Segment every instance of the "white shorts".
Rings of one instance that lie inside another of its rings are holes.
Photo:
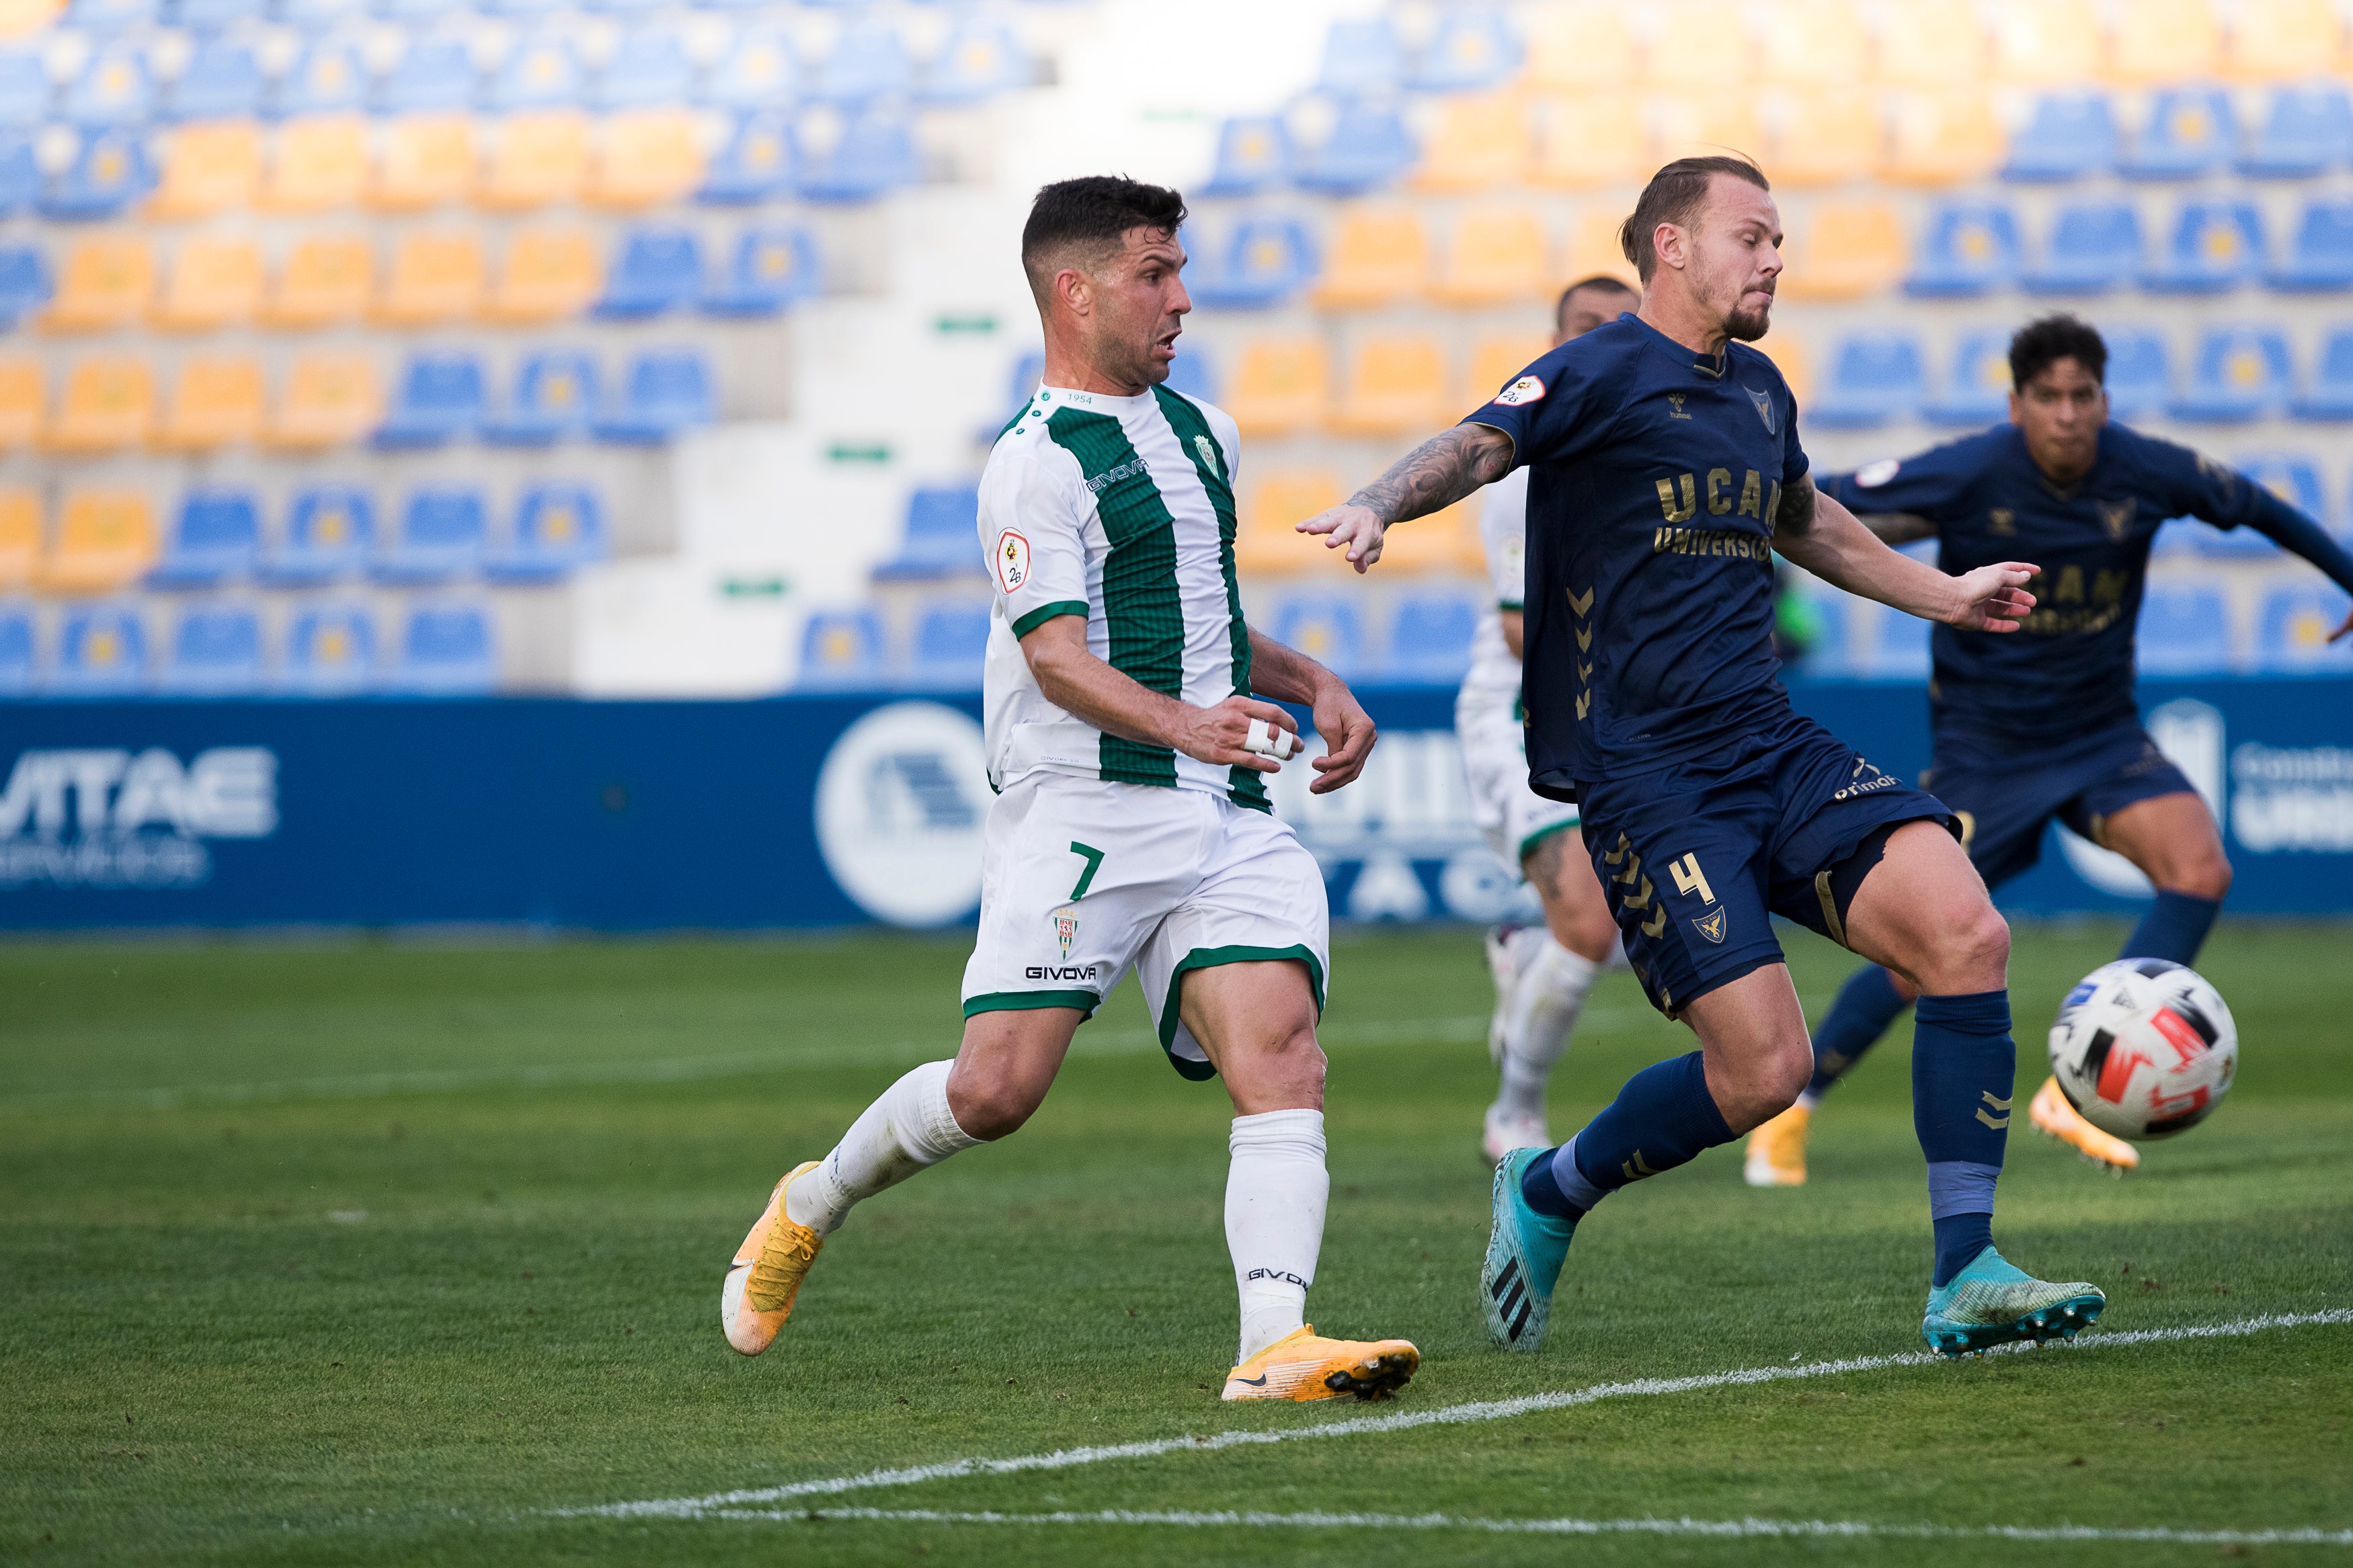
[[[1180,1075],[1204,1080],[1216,1071],[1180,1020],[1176,988],[1185,972],[1232,963],[1296,958],[1306,965],[1319,1012],[1328,974],[1328,910],[1323,872],[1286,823],[1200,790],[1128,784],[1035,772],[1009,784],[992,805],[985,827],[982,899],[977,940],[963,981],[964,1014],[1071,1005],[1091,1014],[1132,967],[1136,970],[1163,1047]]]
[[[1528,786],[1524,729],[1512,703],[1476,699],[1468,692],[1457,705],[1457,732],[1467,780],[1472,817],[1493,851],[1517,875],[1525,857],[1544,836],[1579,824],[1577,805],[1547,800]]]

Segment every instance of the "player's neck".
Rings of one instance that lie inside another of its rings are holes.
[[[1704,358],[1720,358],[1730,337],[1721,320],[1705,311],[1687,297],[1654,289],[1646,291],[1636,315],[1644,324]]]
[[[1133,398],[1150,390],[1149,384],[1128,384],[1106,374],[1076,348],[1056,344],[1049,340],[1042,377],[1046,385],[1101,395]]]

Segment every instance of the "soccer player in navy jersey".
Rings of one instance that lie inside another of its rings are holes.
[[[1835,584],[1923,617],[1985,632],[2010,632],[2032,608],[2030,564],[1997,560],[1952,578],[1893,551],[1812,483],[1787,384],[1751,342],[1765,333],[1781,267],[1779,218],[1764,174],[1738,158],[1678,159],[1653,175],[1620,236],[1643,285],[1640,309],[1549,352],[1456,427],[1426,442],[1345,504],[1303,523],[1363,569],[1377,561],[1386,528],[1438,510],[1520,467],[1530,468],[1525,627],[1527,749],[1532,787],[1580,803],[1586,841],[1638,976],[1656,1007],[1693,1027],[1702,1048],[1637,1073],[1607,1109],[1560,1148],[1516,1150],[1498,1164],[1482,1300],[1491,1337],[1514,1351],[1537,1348],[1575,1226],[1613,1190],[1680,1165],[1785,1110],[1810,1078],[1813,1052],[1769,916],[1784,913],[1905,976],[1917,987],[1915,1121],[1927,1160],[1936,1254],[1922,1334],[1947,1353],[2073,1333],[2105,1305],[2094,1286],[2036,1280],[2004,1261],[1990,1240],[1994,1189],[2003,1159],[2015,1066],[2006,982],[2009,932],[1958,842],[1958,821],[1941,803],[1883,773],[1789,706],[1771,646],[1774,551]]]
[[[2134,689],[2135,632],[2152,538],[2166,519],[2189,514],[2223,529],[2255,528],[2353,592],[2353,558],[2312,520],[2245,477],[2188,448],[2108,423],[2105,342],[2090,325],[2060,314],[2029,323],[2010,342],[2011,422],[1899,461],[1884,460],[1820,483],[1890,544],[1936,538],[1941,567],[1958,572],[2022,551],[2042,565],[2029,590],[2041,601],[2013,637],[1944,626],[1933,632],[1933,767],[1922,781],[1959,816],[1971,859],[1990,888],[2031,868],[2052,818],[2127,858],[2151,879],[2156,899],[2119,956],[2193,962],[2232,877],[2214,818],[2189,779],[2159,752],[2140,724]],[[1915,994],[1904,978],[1874,963],[1851,977],[1814,1037],[1815,1075],[1796,1105],[1750,1135],[1746,1171],[1752,1185],[1801,1184],[1810,1114],[1822,1094],[1878,1039]],[[2081,1118],[2053,1079],[2047,1079],[2029,1107],[2031,1124],[2113,1169],[2136,1167],[2138,1152]],[[2353,633],[2353,616],[2334,635]]]

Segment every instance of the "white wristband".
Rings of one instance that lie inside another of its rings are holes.
[[[1278,761],[1285,761],[1299,753],[1302,744],[1296,733],[1261,719],[1252,718],[1250,722],[1243,746],[1246,751],[1272,757]]]

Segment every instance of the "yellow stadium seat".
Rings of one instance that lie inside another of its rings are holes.
[[[1321,342],[1312,338],[1268,338],[1251,342],[1244,352],[1228,388],[1223,406],[1247,437],[1286,435],[1321,423],[1328,401],[1330,375],[1328,357]]]
[[[0,0],[0,38],[13,39],[34,35],[53,25],[64,8],[64,0]]]
[[[1623,91],[1547,97],[1535,105],[1537,149],[1530,177],[1542,184],[1577,187],[1642,180],[1654,166],[1641,101]]]
[[[182,365],[165,419],[156,437],[156,446],[169,450],[203,451],[227,445],[248,443],[259,438],[263,420],[263,376],[259,363],[248,355],[194,359]]]
[[[1648,80],[1656,88],[1690,94],[1697,84],[1751,82],[1757,76],[1756,50],[1746,25],[1746,7],[1727,0],[1685,0],[1682,3],[1658,7],[1656,26],[1646,57]]]
[[[157,560],[160,543],[150,498],[139,490],[109,488],[70,491],[64,499],[55,547],[37,570],[36,584],[47,591],[65,594],[103,594],[125,587],[143,574]]]
[[[2230,36],[2229,66],[2232,74],[2245,79],[2268,80],[2298,79],[2319,72],[2342,72],[2345,68],[2345,28],[2333,0],[2241,0],[2236,7]]]
[[[151,323],[161,330],[190,331],[209,331],[251,320],[259,307],[263,283],[263,268],[258,246],[248,238],[190,238],[183,242],[174,254],[166,287],[150,315]]]
[[[1456,226],[1445,266],[1432,291],[1439,299],[1469,305],[1514,302],[1542,296],[1548,281],[1546,237],[1535,212],[1525,208],[1493,208],[1468,212]]]
[[[372,296],[375,272],[374,258],[364,239],[355,235],[321,235],[300,240],[288,255],[263,317],[271,325],[289,328],[309,328],[357,320],[364,313]]]
[[[1524,14],[1525,67],[1524,79],[1528,87],[1543,91],[1618,89],[1637,78],[1641,67],[1641,50],[1625,7],[1569,0],[1532,7]]]
[[[1477,528],[1482,501],[1476,495],[1437,512],[1396,525],[1385,533],[1381,558],[1376,571],[1392,574],[1453,574],[1485,578],[1486,571],[1483,545]],[[1341,552],[1329,552],[1329,555],[1342,570],[1350,571]]]
[[[70,370],[59,411],[41,437],[40,445],[48,451],[72,455],[93,455],[141,445],[147,438],[153,418],[154,389],[152,371],[144,360],[112,356],[81,361]]]
[[[131,326],[143,315],[153,291],[155,267],[152,249],[144,235],[118,231],[84,238],[71,249],[59,273],[55,294],[39,322],[46,331],[61,333],[106,331]]]
[[[487,172],[475,197],[479,205],[498,210],[530,207],[576,198],[586,180],[589,165],[590,123],[585,116],[570,110],[508,115],[499,125]]]
[[[261,134],[259,125],[249,121],[218,121],[183,125],[171,132],[165,146],[159,185],[145,207],[149,216],[165,219],[199,217],[250,205],[261,171]]]
[[[1982,19],[1973,7],[1939,0],[1898,0],[1883,12],[1877,41],[1877,77],[1890,85],[1937,88],[1956,86],[1980,80],[1986,67],[1989,42]]]
[[[357,115],[335,115],[293,120],[279,130],[274,154],[260,205],[280,211],[317,211],[354,204],[362,194],[368,173],[368,123]]]
[[[1459,401],[1463,410],[1477,407],[1491,400],[1551,347],[1550,336],[1539,332],[1493,336],[1481,340],[1473,348],[1466,380],[1461,387]]]
[[[1869,39],[1852,0],[1789,0],[1766,14],[1761,54],[1762,75],[1767,80],[1799,86],[1850,86],[1869,79]]]
[[[1811,393],[1811,360],[1801,341],[1792,336],[1785,330],[1776,329],[1752,345],[1770,359],[1781,374],[1801,408]]]
[[[382,399],[375,364],[365,354],[327,351],[296,359],[290,372],[284,399],[274,420],[263,429],[263,444],[283,449],[317,449],[354,441],[371,431],[382,419]]]
[[[0,362],[0,449],[24,448],[33,444],[42,426],[46,410],[46,379],[38,361],[13,359]]]
[[[12,487],[0,490],[0,591],[18,590],[29,584],[35,573],[42,547],[42,509],[38,494],[30,489]]]
[[[601,290],[601,265],[593,236],[578,228],[519,228],[512,237],[497,282],[483,310],[484,319],[509,323],[538,323],[570,318],[586,310]]]
[[[483,292],[484,265],[479,239],[471,233],[460,231],[417,232],[404,236],[395,252],[386,288],[373,311],[378,321],[396,325],[419,325],[455,321],[476,315]]]
[[[1366,342],[1356,353],[1329,423],[1336,433],[1364,436],[1426,434],[1445,422],[1449,411],[1443,354],[1436,339],[1423,336],[1377,337]]]
[[[1529,153],[1530,132],[1526,104],[1515,94],[1499,93],[1481,97],[1454,99],[1444,103],[1414,175],[1416,187],[1433,192],[1473,191],[1519,184],[1526,175]]]
[[[1306,572],[1324,567],[1332,554],[1321,538],[1297,533],[1295,524],[1340,503],[1345,498],[1336,477],[1324,469],[1272,470],[1261,477],[1248,490],[1239,522],[1236,548],[1236,566],[1244,573],[1271,574]]]
[[[383,211],[413,211],[463,201],[471,190],[478,174],[472,120],[465,114],[418,114],[394,120],[385,132],[384,153],[367,196],[370,205]]]
[[[1326,308],[1345,309],[1385,305],[1422,292],[1429,273],[1428,243],[1421,219],[1416,212],[1403,207],[1365,207],[1345,211],[1327,258],[1324,273],[1315,292],[1315,302]]]
[[[1556,281],[1564,286],[1594,276],[1613,277],[1633,288],[1640,288],[1636,268],[1626,258],[1620,238],[1627,214],[1613,207],[1596,206],[1586,207],[1573,223]]]
[[[610,209],[631,210],[685,199],[702,181],[705,157],[696,120],[691,112],[675,109],[651,109],[614,114],[605,121],[599,156],[585,198],[592,205]]]
[[[2222,53],[2220,19],[2211,0],[2135,0],[2116,9],[2116,29],[2111,38],[2110,74],[2118,80],[2135,83],[2171,82],[2210,76],[2217,69]]]
[[[1762,160],[1764,138],[1753,95],[1736,90],[1700,97],[1685,95],[1664,102],[1665,129],[1656,153],[1659,163],[1684,156],[1733,154]]]
[[[1905,273],[1908,256],[1905,236],[1895,210],[1883,200],[1824,205],[1791,247],[1778,288],[1795,299],[1851,300],[1877,294],[1894,286]]]
[[[2097,76],[2105,63],[2105,37],[2095,0],[2000,0],[1994,28],[1994,74],[1999,80],[2018,85],[2053,86],[2083,82]]]
[[[1777,185],[1786,183],[1794,186],[1833,184],[1863,178],[1876,171],[1883,158],[1884,130],[1876,94],[1864,90],[1818,88],[1792,97],[1768,168]]]
[[[1895,96],[1889,155],[1882,172],[1886,180],[1931,186],[1960,184],[1989,176],[2001,163],[2008,141],[1984,88],[1966,88],[1948,91],[1914,90]]]

